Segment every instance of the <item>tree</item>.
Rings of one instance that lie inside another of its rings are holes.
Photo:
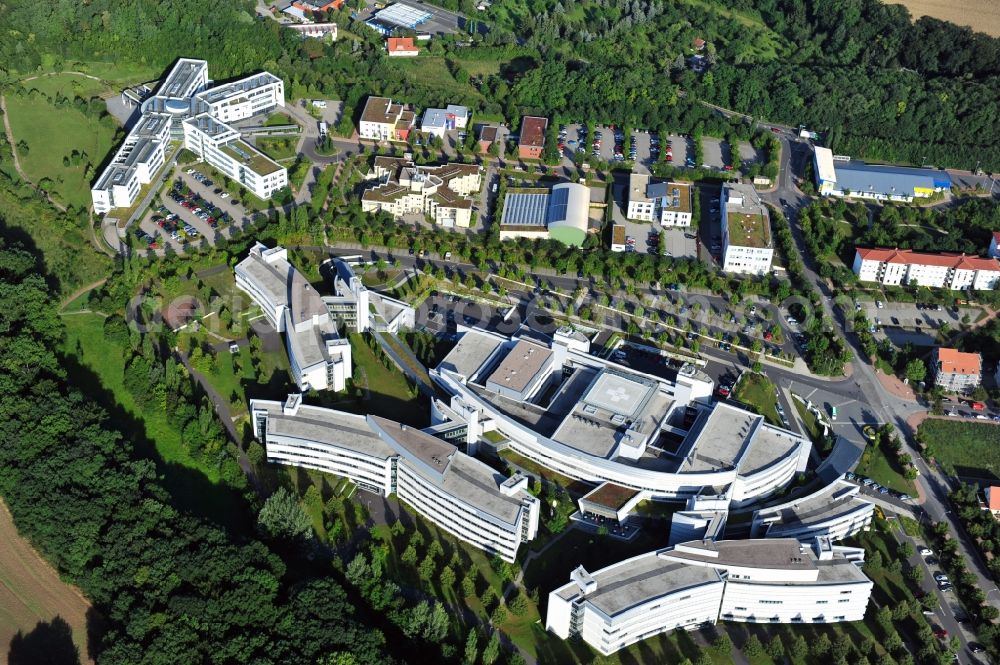
[[[748,658],[755,659],[763,655],[765,649],[756,634],[752,634],[743,646],[743,652]]]
[[[828,635],[826,633],[822,633],[819,637],[815,639],[809,648],[810,654],[813,658],[818,660],[826,656],[830,651],[832,645]]]
[[[478,637],[475,628],[473,628],[469,631],[464,652],[464,661],[465,665],[475,665],[479,654],[478,645]]]
[[[483,665],[493,665],[498,659],[500,651],[500,644],[498,632],[494,631],[491,636],[487,644],[484,648],[481,657],[481,661]]]
[[[927,373],[927,369],[923,360],[919,358],[914,358],[908,362],[905,368],[905,376],[912,383],[916,383],[924,380]]]
[[[809,652],[809,647],[804,637],[800,633],[793,641],[789,650],[789,656],[796,661],[801,661],[805,659]]]
[[[268,498],[258,514],[257,527],[262,534],[277,540],[298,541],[306,541],[312,534],[312,522],[302,509],[296,497],[286,489],[282,487]]]
[[[454,571],[450,565],[446,565],[442,570],[439,576],[439,580],[443,588],[449,588],[454,585],[456,578]]]
[[[719,655],[727,655],[731,652],[732,646],[732,642],[729,636],[726,632],[721,632],[712,643],[712,646]]]
[[[766,652],[773,661],[777,663],[782,662],[785,652],[784,645],[779,634],[775,634],[767,643],[766,648]]]

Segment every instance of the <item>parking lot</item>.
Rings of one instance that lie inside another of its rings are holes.
[[[757,164],[764,164],[763,156],[755,149],[751,143],[742,141],[738,145],[740,157],[744,165]]]
[[[702,137],[703,163],[701,166],[720,170],[731,164],[730,145],[724,140],[713,137]]]
[[[697,258],[698,250],[698,244],[693,231],[689,229],[682,229],[666,227],[662,231],[664,235],[664,247],[665,255],[671,256],[675,258]]]

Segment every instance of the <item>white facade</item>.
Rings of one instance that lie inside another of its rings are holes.
[[[751,537],[791,538],[810,543],[817,537],[825,537],[833,541],[842,540],[870,527],[875,505],[859,497],[859,486],[841,479],[811,495],[795,499],[786,503],[759,510],[754,512],[751,528]]]
[[[322,300],[331,316],[350,331],[359,333],[371,330],[395,333],[405,329],[413,329],[415,324],[415,311],[413,307],[402,301],[377,293],[369,291],[347,262],[336,258],[329,261],[333,267],[333,287],[336,295],[324,296]]]
[[[693,541],[634,557],[589,574],[582,566],[572,572],[570,583],[550,592],[545,628],[564,639],[577,636],[606,656],[631,644],[663,632],[715,623],[719,620],[779,623],[825,623],[862,620],[873,586],[857,565],[864,552],[857,548],[836,548],[819,539],[810,546],[787,538],[783,540]]]
[[[875,282],[886,285],[916,285],[934,288],[947,288],[953,290],[993,290],[1000,284],[1000,263],[995,257],[984,258],[959,254],[930,254],[906,250],[873,248],[869,249],[857,248],[853,269],[860,281]]]
[[[183,121],[184,146],[234,181],[238,182],[260,199],[268,199],[278,190],[288,185],[287,170],[241,139],[238,131],[218,121],[209,114],[205,113]]]
[[[365,178],[378,184],[362,193],[362,210],[366,212],[387,212],[395,218],[414,213],[429,215],[439,225],[448,228],[469,228],[472,218],[472,196],[481,188],[481,172],[479,166],[466,164],[449,164],[438,166],[417,166],[405,159],[376,156],[373,170]]]
[[[752,186],[729,183],[723,185],[721,200],[721,225],[722,231],[723,271],[738,274],[762,275],[770,272],[774,251],[770,228],[769,213]]]
[[[348,340],[340,338],[333,320],[321,298],[298,271],[287,261],[287,251],[280,246],[270,249],[258,242],[250,251],[249,256],[235,267],[236,285],[251,296],[277,332],[284,333],[292,376],[301,390],[344,390],[352,374],[351,346]]]
[[[765,423],[762,417],[723,403],[705,409],[686,436],[675,468],[639,465],[631,461],[654,454],[650,447],[657,439],[664,423],[675,410],[697,405],[712,394],[712,379],[680,375],[676,384],[629,370],[555,342],[552,346],[554,357],[547,376],[532,376],[533,396],[542,393],[537,388],[557,381],[569,370],[577,377],[562,381],[551,402],[567,405],[568,413],[548,416],[561,421],[555,431],[546,436],[514,416],[522,408],[527,410],[526,417],[538,418],[541,409],[519,395],[513,398],[490,390],[488,385],[505,354],[515,347],[501,337],[468,331],[452,352],[429,374],[451,397],[451,407],[455,414],[475,410],[478,422],[487,424],[508,439],[503,446],[549,469],[585,482],[609,482],[646,493],[653,499],[688,499],[707,487],[725,487],[725,502],[742,505],[773,493],[789,484],[798,472],[805,470],[811,445],[807,439]],[[705,459],[724,460],[715,464]]]
[[[301,404],[301,396],[293,395],[284,403],[251,399],[251,412],[255,436],[265,444],[269,462],[312,468],[347,477],[364,490],[384,495],[394,494],[420,514],[463,541],[513,563],[521,543],[530,541],[537,535],[540,505],[537,499],[527,492],[527,478],[523,476],[506,477],[479,461],[460,452],[452,445],[421,431],[383,418],[356,415]]]
[[[241,141],[239,133],[224,123],[248,118],[284,105],[284,89],[282,80],[266,72],[210,89],[207,61],[182,58],[177,62],[153,96],[142,102],[142,116],[92,188],[94,211],[101,215],[117,208],[130,208],[136,203],[142,186],[151,183],[165,161],[170,140],[183,140],[185,147],[232,179],[238,181],[260,198],[267,199],[277,190],[287,185],[287,171],[251,146]]]
[[[657,222],[662,226],[690,227],[692,221],[691,190],[688,183],[652,181],[650,175],[633,173],[629,177],[626,218],[639,221]]]
[[[374,97],[368,97],[359,122],[359,138],[364,139],[382,141],[405,140],[415,121],[415,113],[403,104],[393,103],[390,98]]]
[[[464,106],[450,104],[445,108],[430,108],[426,109],[421,121],[421,132],[433,135],[443,139],[447,131],[467,128],[470,115],[468,108]]]

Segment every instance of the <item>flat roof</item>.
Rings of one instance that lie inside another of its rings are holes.
[[[198,94],[197,97],[209,104],[214,104],[232,97],[241,95],[247,92],[269,85],[281,83],[281,79],[268,72],[262,72],[238,80],[211,88]]]
[[[202,72],[207,70],[208,63],[204,60],[181,58],[170,71],[156,93],[157,96],[176,97],[184,97],[190,94],[189,88],[193,82]]]
[[[239,139],[219,147],[225,152],[257,174],[263,176],[279,171],[284,168],[276,162],[252,146]]]
[[[816,177],[821,182],[836,182],[836,174],[832,151],[828,148],[817,146],[814,149],[816,169]]]
[[[873,504],[858,496],[859,489],[857,485],[840,479],[814,493],[785,503],[756,511],[754,517],[755,521],[772,521],[767,531],[768,537],[780,537],[783,533],[798,530],[812,523],[826,522],[851,513],[873,509]]]
[[[767,248],[772,247],[769,219],[769,214],[752,186],[732,183],[723,186],[724,208],[728,230],[729,244],[744,247]]]
[[[659,199],[663,208],[669,210],[677,212],[691,212],[691,192],[689,183],[669,182],[656,182],[648,185],[647,190],[647,196]]]
[[[931,169],[885,165],[873,165],[857,160],[852,160],[845,162],[834,162],[837,189],[858,192],[912,196],[917,188],[931,190],[951,187],[951,178],[946,172]]]
[[[550,349],[521,338],[506,355],[498,366],[490,375],[487,382],[508,388],[517,392],[524,391],[543,367],[553,357]]]
[[[680,472],[699,472],[737,468],[740,475],[747,476],[784,458],[805,440],[785,430],[768,425],[762,416],[724,402],[717,402],[709,413],[698,420],[689,432],[682,446],[685,458],[680,467]]]
[[[255,402],[256,409],[263,407],[268,411],[267,428],[267,436],[285,436],[347,449],[362,454],[388,459],[396,454],[395,449],[380,438],[369,426],[365,417],[324,408],[304,405],[300,406],[296,415],[283,415],[280,402]]]
[[[605,482],[581,498],[581,501],[586,501],[618,511],[640,492],[634,489],[625,487],[608,482]]]
[[[766,569],[811,570],[816,568],[816,561],[811,549],[794,539],[767,538],[763,539],[709,541],[691,541],[679,544],[669,553],[670,559],[704,563],[720,567],[744,567]]]
[[[406,28],[413,28],[433,17],[431,13],[425,10],[402,3],[395,3],[382,10],[375,13],[374,18],[382,22]]]
[[[545,134],[548,124],[548,120],[542,117],[528,116],[523,116],[519,138],[519,146],[543,147],[545,139]]]
[[[473,330],[469,330],[464,333],[452,349],[438,365],[437,369],[451,371],[470,379],[505,341],[497,336]]]
[[[654,551],[631,558],[590,574],[596,584],[596,591],[585,595],[586,600],[594,607],[609,616],[617,615],[656,598],[687,589],[721,582],[721,577],[715,569],[669,562],[661,559],[658,552]],[[569,600],[581,595],[579,586],[572,581],[556,592],[562,599]]]

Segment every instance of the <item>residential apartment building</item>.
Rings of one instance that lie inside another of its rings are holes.
[[[652,179],[648,174],[631,173],[629,180],[626,218],[639,221],[656,222],[663,226],[674,226],[689,227],[692,222],[691,187],[689,183],[666,182]]]
[[[518,475],[509,478],[428,432],[376,416],[362,416],[302,404],[301,395],[291,395],[284,403],[262,400],[250,400],[254,436],[264,444],[269,462],[315,469],[347,477],[363,490],[387,496],[394,494],[421,515],[461,540],[514,563],[519,545],[537,536],[540,502],[527,491],[527,477]]]
[[[415,123],[415,112],[404,104],[393,103],[391,99],[382,97],[368,97],[360,119],[359,128],[359,138],[380,141],[406,141]]]
[[[990,485],[983,489],[985,502],[980,505],[983,510],[989,510],[994,518],[1000,517],[1000,487],[994,485]]]
[[[860,281],[875,282],[886,285],[915,285],[956,290],[993,290],[1000,282],[1000,262],[995,258],[984,258],[962,254],[935,254],[895,249],[871,248],[857,248],[853,269]]]
[[[236,285],[250,296],[261,308],[266,318],[277,331],[285,335],[286,347],[292,376],[300,390],[344,390],[352,374],[351,346],[348,340],[340,338],[335,323],[322,299],[305,278],[288,262],[286,249],[280,246],[270,249],[258,242],[251,248],[248,256],[235,267]]]
[[[410,213],[424,214],[432,218],[436,224],[449,228],[455,227],[468,228],[472,220],[472,196],[478,192],[481,186],[481,168],[474,164],[449,164],[438,166],[417,166],[405,159],[380,156],[375,158],[373,169],[365,178],[378,184],[362,193],[362,209],[366,212],[386,211],[396,219]]]
[[[738,274],[762,275],[770,272],[774,251],[768,211],[761,201],[755,189],[751,185],[724,183],[722,190],[720,209],[721,213],[723,271]]]
[[[982,383],[982,358],[980,354],[961,352],[953,348],[937,347],[934,352],[931,369],[935,384],[948,392],[957,393],[970,393]]]
[[[155,94],[141,102],[142,116],[125,140],[113,159],[91,188],[95,212],[102,214],[116,208],[129,208],[135,204],[143,185],[149,184],[163,165],[169,140],[183,140],[184,146],[208,163],[243,185],[257,197],[265,199],[288,184],[286,169],[240,139],[240,132],[225,124],[268,112],[284,105],[284,89],[282,80],[266,72],[216,87],[210,87],[207,61],[182,58],[175,64]]]
[[[564,639],[577,636],[605,656],[654,635],[681,628],[693,628],[721,620],[769,623],[826,623],[862,620],[874,585],[857,565],[864,559],[864,549],[831,546],[829,540],[819,538],[807,545],[794,539],[694,540],[627,559],[590,574],[581,565],[571,575],[571,582],[550,592],[545,628]]]
[[[543,151],[548,123],[546,118],[530,116],[524,116],[522,120],[518,145],[518,156],[522,159],[540,159]]]
[[[422,118],[420,131],[443,139],[448,131],[467,128],[470,115],[468,108],[463,106],[450,104],[445,108],[430,108],[426,109]]]

